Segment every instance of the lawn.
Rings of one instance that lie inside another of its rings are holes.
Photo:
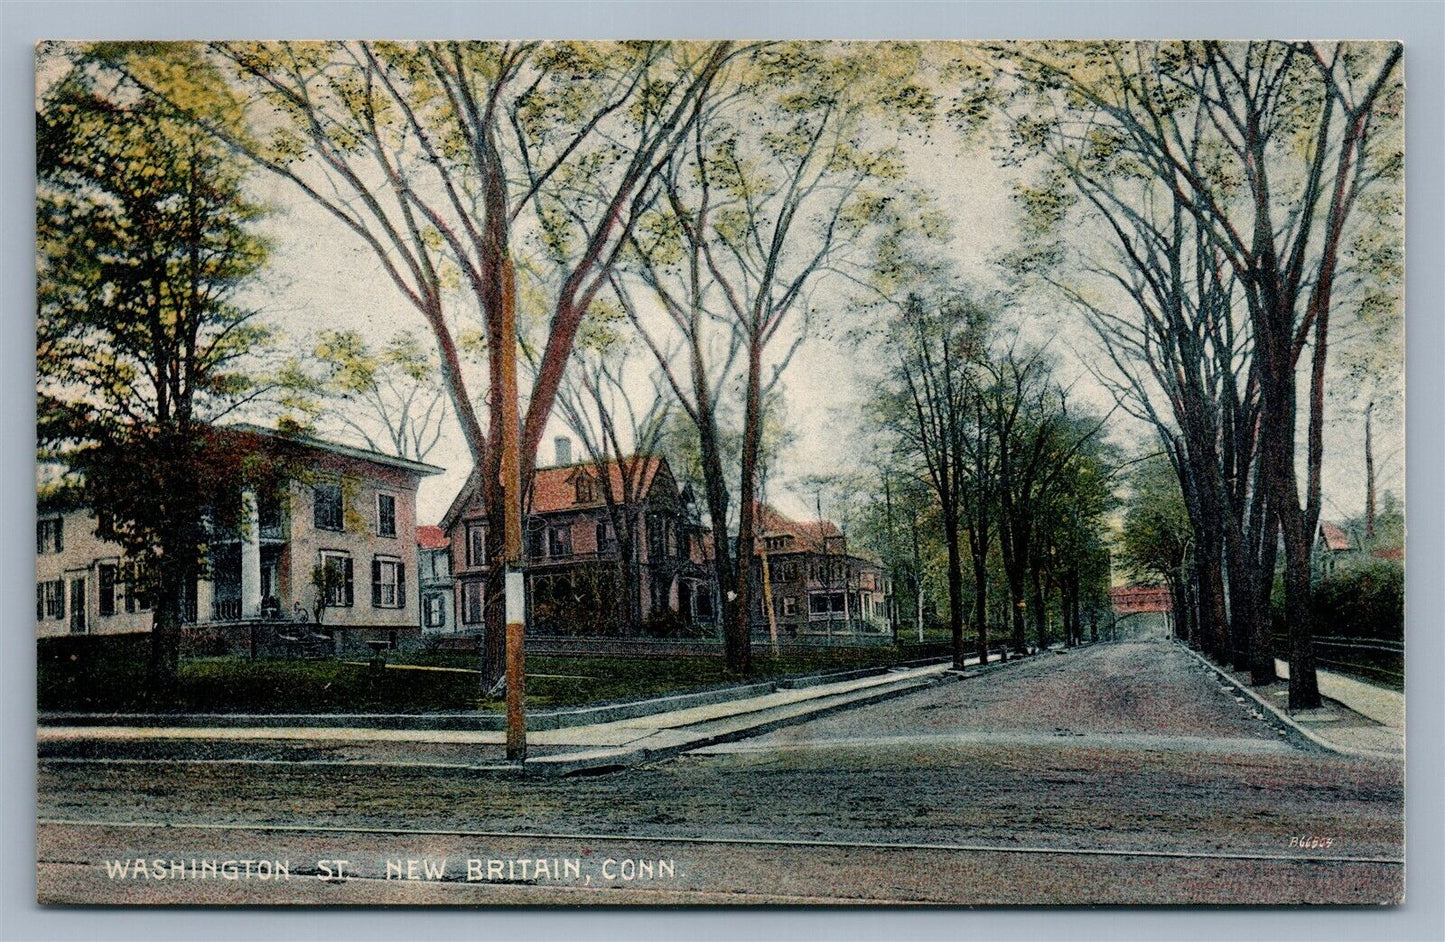
[[[143,712],[160,708],[209,713],[412,713],[504,709],[501,700],[480,701],[474,655],[419,652],[395,657],[392,664],[377,672],[362,660],[248,660],[240,658],[212,658],[183,660],[175,702],[158,706],[145,695],[143,662],[135,658],[41,659],[39,677],[40,709],[106,712]],[[720,657],[575,657],[533,656],[527,662],[528,708],[537,710],[662,695],[738,683],[745,680],[729,673]],[[755,653],[753,680],[890,664],[909,655],[890,647],[775,657]]]

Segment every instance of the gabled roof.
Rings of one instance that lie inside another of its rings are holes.
[[[755,506],[755,531],[760,538],[783,536],[792,536],[787,551],[837,552],[836,546],[829,548],[827,541],[841,539],[842,533],[832,521],[824,520],[799,521],[791,519],[767,503],[757,502]]]
[[[450,545],[450,540],[439,526],[432,525],[417,526],[417,541],[420,548],[429,550],[444,549]]]
[[[552,468],[539,469],[534,476],[531,513],[548,513],[562,510],[605,506],[606,499],[600,488],[594,488],[594,500],[581,502],[577,501],[577,482],[581,477],[598,478],[597,468],[591,461]],[[631,476],[638,498],[648,496],[658,472],[665,466],[665,460],[656,456],[635,456],[625,459],[608,461],[605,466],[610,482],[611,493],[620,499],[626,493],[625,478]]]
[[[561,466],[539,469],[534,473],[532,494],[528,512],[534,514],[605,506],[605,498],[599,488],[593,501],[578,502],[576,485],[579,477],[586,475],[595,479],[597,475],[596,463],[584,461]],[[672,474],[665,458],[658,456],[633,456],[625,459],[612,459],[606,463],[613,494],[622,496],[624,489],[624,463],[635,476],[638,498],[648,497],[659,476],[672,481]],[[449,530],[475,498],[480,505],[481,475],[474,468],[441,519],[441,529]],[[633,462],[643,462],[640,468],[633,467]]]
[[[1320,534],[1325,543],[1327,549],[1334,552],[1347,551],[1353,548],[1352,542],[1347,532],[1340,526],[1332,522],[1320,521]]]

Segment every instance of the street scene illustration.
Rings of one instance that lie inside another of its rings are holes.
[[[37,900],[63,905],[1400,904],[1404,893],[1404,90],[1401,45],[1378,42],[365,41],[43,42],[36,49],[36,432]]]

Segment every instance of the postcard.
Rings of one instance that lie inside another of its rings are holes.
[[[1404,894],[1404,81],[1400,43],[1336,41],[370,41],[41,42],[36,51],[37,310],[36,631],[38,659],[36,898],[49,905],[1173,905],[1401,904]]]

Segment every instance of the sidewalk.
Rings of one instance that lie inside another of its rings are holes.
[[[1291,712],[1288,708],[1288,663],[1277,659],[1275,664],[1278,681],[1265,687],[1251,686],[1248,672],[1236,672],[1213,663],[1198,653],[1186,648],[1191,654],[1235,688],[1240,695],[1251,699],[1285,725],[1301,745],[1318,747],[1349,756],[1402,760],[1404,753],[1405,697],[1403,693],[1318,668],[1317,681],[1324,703],[1320,709]]]
[[[333,725],[293,726],[139,726],[51,724],[38,728],[40,756],[50,760],[290,762],[405,765],[517,772],[518,766],[505,760],[505,732],[487,729],[396,729]],[[835,711],[908,693],[943,680],[951,665],[943,663],[826,683],[780,689],[735,699],[562,728],[531,730],[526,773],[563,774],[630,766],[695,748],[744,738]]]

